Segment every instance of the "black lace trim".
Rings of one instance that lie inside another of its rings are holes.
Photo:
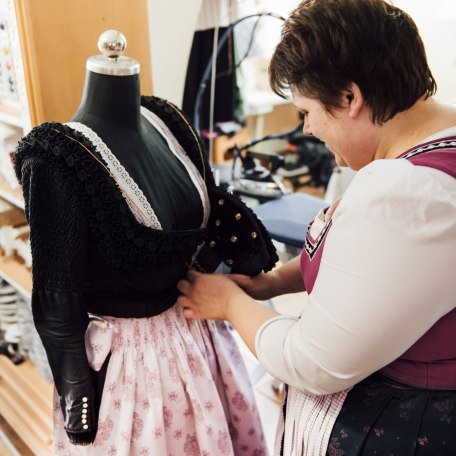
[[[64,177],[79,195],[81,206],[86,214],[90,229],[96,239],[100,254],[116,269],[129,270],[146,270],[157,264],[166,264],[184,261],[189,262],[197,247],[205,238],[207,230],[201,229],[178,231],[168,231],[154,230],[136,221],[114,180],[96,160],[76,142],[69,139],[64,135],[71,136],[93,152],[94,146],[83,135],[67,126],[57,123],[44,123],[31,131],[19,144],[14,158],[15,172],[21,184],[22,165],[27,157],[40,157],[52,162],[61,169]]]

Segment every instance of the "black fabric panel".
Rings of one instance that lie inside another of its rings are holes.
[[[217,78],[215,88],[214,123],[230,121],[234,119],[234,114],[236,106],[236,71],[229,71],[235,67],[235,60],[232,30],[227,40],[221,49],[217,59],[216,69],[217,73],[230,72]],[[214,34],[214,29],[195,32],[190,56],[187,68],[186,80],[183,101],[183,111],[194,123],[193,114],[197,92],[205,69],[208,63],[212,58]],[[203,97],[202,107],[200,115],[200,129],[209,129],[210,99],[210,79],[209,77]],[[219,39],[223,34],[227,28],[222,26],[219,30]]]

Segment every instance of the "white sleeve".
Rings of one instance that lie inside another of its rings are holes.
[[[359,172],[334,214],[332,226],[327,236],[317,280],[300,319],[284,316],[269,320],[257,332],[256,349],[259,360],[271,374],[288,384],[314,394],[330,394],[350,387],[397,358],[411,346],[443,316],[455,307],[456,285],[456,181],[442,172],[411,165],[405,160],[384,160],[371,164]]]

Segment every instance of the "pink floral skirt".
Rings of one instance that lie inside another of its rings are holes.
[[[225,323],[212,321],[186,320],[179,305],[155,317],[138,319],[121,319],[106,317],[109,326],[91,322],[86,335],[86,346],[89,363],[97,371],[111,352],[100,408],[97,437],[91,446],[75,446],[69,443],[65,432],[57,394],[55,394],[54,416],[55,455],[106,456],[211,456],[238,455],[265,456],[267,451],[252,388],[237,345]]]

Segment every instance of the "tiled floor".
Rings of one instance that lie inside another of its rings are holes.
[[[280,405],[277,395],[274,390],[283,385],[265,371],[245,345],[240,337],[236,334],[242,354],[251,378],[267,443],[270,453],[272,453],[275,438],[275,434],[280,412]],[[300,314],[307,298],[307,293],[299,293],[291,295],[285,295],[278,298],[274,298],[273,305],[278,312],[296,316]]]

